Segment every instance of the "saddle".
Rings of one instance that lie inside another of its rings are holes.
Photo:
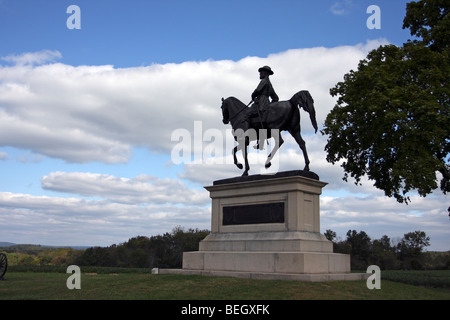
[[[248,113],[248,121],[250,122],[250,126],[255,129],[266,129],[267,127],[266,119],[266,115],[268,111],[268,106],[267,108],[263,108],[259,110],[255,109],[251,110],[252,111]],[[256,106],[253,108],[257,108]]]
[[[251,127],[255,129],[262,129],[267,129],[267,123],[262,121],[259,116],[254,116],[250,118],[249,117],[250,125]],[[262,124],[262,128],[261,128],[261,124]]]

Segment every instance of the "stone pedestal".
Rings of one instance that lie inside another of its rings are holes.
[[[260,175],[215,181],[213,185],[206,187],[212,200],[211,234],[201,241],[197,252],[184,252],[183,257],[183,270],[166,270],[166,273],[176,273],[229,276],[268,279],[293,279],[307,281],[342,280],[355,280],[364,278],[365,274],[350,274],[350,255],[333,253],[333,245],[320,232],[320,214],[319,197],[326,183],[319,180],[315,173],[299,171],[290,171],[271,175]]]

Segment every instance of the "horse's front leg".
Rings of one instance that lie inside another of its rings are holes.
[[[234,163],[239,169],[243,169],[243,165],[240,163],[238,161],[236,154],[238,150],[238,146],[237,145],[234,149],[233,147],[232,155],[233,153]]]
[[[245,166],[245,170],[242,176],[248,176],[248,172],[250,169],[248,159],[248,148],[250,140],[249,137],[246,136],[240,145],[242,146],[242,152],[244,159]]]

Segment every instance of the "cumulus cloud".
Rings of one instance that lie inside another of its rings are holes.
[[[375,44],[382,44],[381,40],[360,45],[328,48],[295,49],[261,58],[257,57],[248,57],[235,62],[226,60],[214,61],[189,62],[120,69],[108,65],[75,67],[59,63],[36,65],[34,63],[47,61],[58,54],[48,52],[3,58],[16,63],[12,66],[0,66],[0,145],[9,146],[31,150],[36,153],[77,163],[97,161],[108,163],[119,163],[128,161],[132,155],[132,147],[141,147],[168,153],[176,142],[170,141],[173,130],[183,128],[192,131],[194,121],[201,121],[204,129],[213,128],[224,130],[220,107],[222,97],[235,96],[246,103],[259,80],[257,70],[261,65],[270,65],[275,72],[272,82],[281,100],[287,100],[299,90],[308,89],[315,98],[318,122],[322,122],[334,103],[328,91],[347,72],[357,64]],[[312,132],[312,127],[304,125],[306,132]]]
[[[100,197],[112,202],[131,204],[139,204],[146,203],[161,204],[168,203],[173,204],[196,205],[209,205],[209,198],[207,193],[189,188],[179,180],[171,179],[167,178],[163,179],[159,179],[155,176],[141,175],[131,179],[104,174],[76,172],[52,172],[48,176],[44,176],[41,180],[42,188],[49,190],[90,197]]]
[[[426,231],[427,235],[431,235],[431,242],[435,250],[448,250],[448,229],[446,213],[442,205],[445,201],[445,196],[441,195],[434,195],[424,198],[417,196],[412,196],[410,205],[400,204],[393,199],[381,195],[373,194],[369,194],[361,197],[353,196],[337,197],[321,196],[321,226],[325,229],[330,229],[334,231],[343,238],[348,230],[366,231],[374,239],[378,239],[387,234],[391,239],[400,238],[406,233],[418,230]]]
[[[104,200],[93,200],[70,197],[71,198],[40,196],[35,196],[27,194],[16,194],[8,192],[0,192],[0,226],[8,228],[2,232],[2,236],[12,239],[19,238],[24,242],[35,243],[37,237],[41,244],[74,245],[110,245],[137,235],[161,234],[170,230],[177,224],[187,228],[210,228],[209,218],[210,214],[209,208],[186,205],[182,207],[164,204],[134,204],[113,202]]]

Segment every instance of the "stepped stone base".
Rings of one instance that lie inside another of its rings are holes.
[[[194,270],[225,271],[255,272],[268,273],[289,273],[312,274],[339,273],[346,273],[350,272],[349,264],[350,260],[348,255],[329,253],[319,253],[311,252],[307,253],[301,252],[247,252],[202,251],[198,252],[191,252],[183,254],[183,269]]]
[[[340,273],[333,274],[329,273],[325,274],[314,274],[282,273],[276,273],[272,272],[268,273],[256,272],[223,271],[205,270],[174,269],[160,269],[158,274],[168,274],[191,275],[226,277],[245,278],[249,279],[272,280],[290,280],[308,282],[338,281],[350,281],[365,280],[371,275],[363,273]]]
[[[286,251],[303,252],[325,252],[329,253],[333,252],[333,246],[331,242],[326,239],[324,235],[314,232],[286,231],[280,232],[261,232],[239,233],[221,233],[211,234],[199,243],[199,251],[269,251],[282,252]]]
[[[350,255],[333,253],[333,245],[320,232],[319,196],[326,183],[320,181],[317,175],[311,172],[290,171],[272,175],[261,175],[215,181],[213,186],[206,187],[212,200],[211,234],[201,241],[197,252],[184,252],[183,257],[183,269],[161,269],[159,273],[186,274],[239,277],[259,279],[278,279],[308,281],[353,280],[367,279],[368,274],[350,273]]]

